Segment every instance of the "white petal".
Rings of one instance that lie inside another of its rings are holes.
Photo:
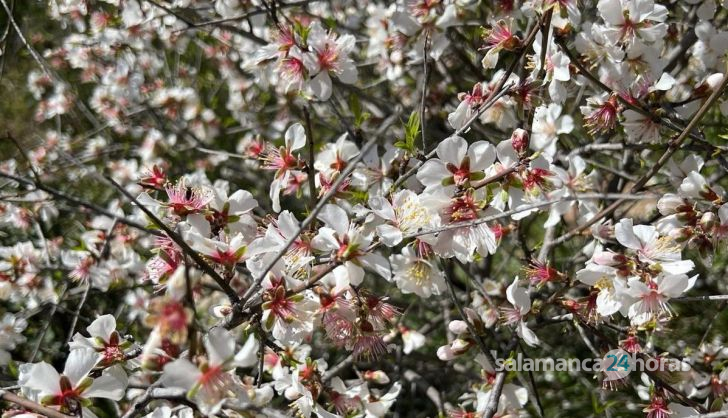
[[[48,395],[55,394],[60,392],[60,376],[56,370],[50,364],[43,362],[32,365],[28,373],[29,377],[28,381],[24,385],[34,390],[39,391],[41,395]]]
[[[127,376],[123,368],[117,365],[106,370],[103,375],[95,379],[92,384],[87,390],[83,392],[83,396],[87,398],[105,398],[118,401],[124,396],[128,380]]]
[[[259,344],[257,340],[253,334],[251,334],[242,348],[235,356],[235,365],[239,367],[250,367],[258,363]]]
[[[349,219],[344,209],[334,204],[327,204],[321,211],[317,217],[318,219],[322,221],[328,226],[334,229],[339,235],[343,235],[347,233],[349,226]]]
[[[87,328],[87,330],[92,337],[97,337],[101,338],[105,341],[108,342],[112,333],[116,329],[116,325],[115,316],[108,314],[99,317],[90,324]]]
[[[401,242],[403,238],[402,232],[396,227],[387,224],[377,226],[376,232],[380,239],[383,244],[389,247],[393,247]]]
[[[491,165],[492,165],[496,157],[496,151],[493,145],[485,141],[478,141],[471,145],[468,151],[468,155],[470,158],[470,172],[483,171]]]
[[[633,230],[633,223],[632,219],[622,219],[615,227],[615,235],[618,242],[622,245],[628,248],[635,249],[642,249],[642,244],[635,234]]]
[[[187,390],[191,389],[196,383],[201,374],[199,370],[187,359],[178,359],[170,363],[166,364],[164,368],[164,373],[161,379],[164,386],[180,388]]]
[[[434,160],[429,160],[422,165],[418,171],[416,177],[425,187],[431,187],[440,186],[443,180],[452,174],[447,169],[444,162],[438,159],[432,159]]]
[[[332,83],[329,75],[327,71],[320,71],[309,83],[310,88],[313,92],[320,100],[325,101],[329,99],[331,95],[332,91]]]
[[[232,358],[234,356],[235,344],[235,340],[228,330],[221,327],[215,327],[205,336],[204,343],[207,354],[211,365],[216,366],[221,365]]]
[[[296,150],[301,148],[305,146],[306,140],[306,136],[304,127],[299,123],[297,123],[290,126],[287,130],[285,134],[285,141],[286,147],[290,150]]]
[[[387,280],[391,279],[391,271],[390,266],[388,260],[384,257],[376,253],[371,253],[363,256],[359,258],[362,265],[367,268],[374,271],[381,276]]]
[[[84,378],[85,378],[102,357],[100,354],[90,349],[78,349],[76,350],[72,350],[67,358],[63,374],[68,377],[74,387]]]
[[[437,148],[437,154],[440,159],[446,163],[450,163],[459,167],[467,152],[468,145],[465,139],[458,136],[453,136],[446,139],[439,144]]]

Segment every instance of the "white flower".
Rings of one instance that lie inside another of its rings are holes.
[[[76,333],[69,345],[72,350],[79,349],[90,348],[102,354],[101,363],[106,365],[125,360],[125,349],[132,345],[128,342],[124,341],[116,330],[116,321],[113,315],[106,314],[99,317],[90,324],[86,329],[91,337],[84,337],[80,333]]]
[[[616,268],[606,265],[594,263],[590,263],[583,269],[576,272],[576,279],[582,282],[597,289],[598,293],[596,301],[596,310],[599,315],[604,316],[610,316],[619,311],[623,307],[621,290],[625,287],[624,279],[618,278]]]
[[[541,151],[549,161],[552,161],[556,153],[556,145],[559,135],[570,133],[573,129],[573,120],[571,116],[567,115],[561,116],[562,108],[559,104],[552,103],[547,106],[539,106],[535,111],[533,123],[533,131],[530,143],[530,148],[535,151]]]
[[[90,378],[89,374],[102,358],[102,355],[90,349],[75,349],[70,352],[66,361],[63,373],[59,374],[50,364],[44,362],[32,364],[27,371],[27,376],[20,376],[24,386],[32,392],[41,404],[51,407],[65,413],[69,413],[82,410],[84,417],[96,417],[84,404],[90,398],[105,398],[113,400],[120,400],[126,391],[127,381],[127,375],[120,366],[113,366],[107,369],[98,378]]]
[[[17,344],[25,342],[25,338],[22,334],[23,330],[27,327],[27,321],[21,317],[17,317],[10,313],[5,313],[0,322],[0,366],[7,365],[11,359],[10,351],[14,350]]]
[[[313,248],[323,251],[331,251],[332,255],[343,262],[333,270],[337,290],[341,290],[351,285],[359,285],[365,276],[362,266],[372,270],[387,280],[392,276],[388,260],[377,253],[367,251],[372,240],[370,235],[364,234],[359,227],[350,222],[345,211],[337,205],[327,204],[317,217],[324,222],[326,226],[319,229],[318,233],[312,241]]]
[[[391,259],[393,271],[393,279],[401,291],[406,294],[410,293],[414,293],[421,297],[429,297],[433,294],[438,295],[445,291],[446,286],[443,272],[432,262],[417,256],[415,250],[408,245],[402,249],[402,254],[393,255]]]
[[[314,21],[310,28],[307,41],[313,52],[304,54],[304,64],[313,76],[309,83],[309,87],[318,98],[325,101],[329,99],[332,93],[332,82],[329,74],[335,75],[342,82],[346,84],[352,84],[356,82],[358,73],[353,61],[348,57],[355,47],[355,39],[353,35],[348,34],[337,37],[325,31],[318,21]]]
[[[600,16],[605,20],[604,35],[613,43],[624,42],[630,45],[638,40],[649,43],[662,40],[667,31],[667,26],[664,22],[668,15],[668,11],[666,7],[656,3],[652,0],[600,0],[597,6]]]
[[[636,300],[629,308],[629,317],[633,325],[639,326],[647,322],[664,314],[672,317],[672,313],[668,303],[669,299],[682,295],[683,293],[692,288],[698,276],[689,277],[685,274],[669,275],[664,274],[650,280],[646,283],[639,278],[635,277],[631,278],[628,282],[628,288],[625,293]]]
[[[646,225],[639,225],[633,226],[633,219],[622,219],[615,227],[615,235],[618,242],[625,247],[636,251],[640,260],[655,266],[659,266],[664,271],[674,275],[686,273],[690,271],[694,268],[694,263],[690,260],[681,260],[681,248],[676,245],[672,239],[665,236],[661,237],[655,226]]]
[[[377,226],[376,231],[382,243],[390,247],[397,245],[402,241],[403,234],[408,234],[417,232],[423,228],[429,228],[436,225],[437,215],[432,213],[420,200],[418,195],[409,190],[402,190],[395,193],[392,197],[392,202],[382,197],[374,196],[369,199],[369,206],[375,214],[386,221],[387,223]]]
[[[405,328],[406,327],[400,327],[400,332],[402,337],[403,343],[403,353],[408,354],[424,346],[426,341],[426,337],[422,334],[417,331]]]
[[[207,356],[206,361],[201,364],[199,368],[183,357],[165,365],[162,383],[167,387],[181,388],[187,391],[187,397],[197,405],[204,414],[213,414],[217,412],[227,398],[242,397],[246,399],[246,395],[242,392],[240,383],[231,371],[238,367],[251,367],[257,363],[258,343],[252,334],[239,351],[235,352],[236,346],[235,339],[230,332],[222,328],[214,328],[204,337],[204,345]]]
[[[536,335],[527,325],[524,319],[526,315],[530,312],[531,306],[531,301],[527,289],[523,288],[518,285],[518,278],[515,278],[513,282],[509,286],[506,291],[507,300],[514,308],[504,310],[506,316],[505,323],[511,325],[516,325],[516,330],[519,337],[530,346],[536,346],[540,344],[540,341]]]
[[[484,172],[495,160],[496,154],[495,149],[489,142],[479,141],[468,146],[466,140],[457,136],[452,136],[437,144],[437,158],[430,159],[420,168],[417,174],[418,180],[429,190],[444,188],[450,195],[454,192],[457,186],[467,186],[471,181],[482,180],[485,176]]]
[[[285,133],[284,140],[285,145],[278,149],[274,149],[268,152],[264,160],[266,169],[276,170],[275,178],[271,185],[269,193],[275,212],[281,212],[280,199],[280,194],[281,190],[288,186],[292,174],[292,170],[300,166],[298,158],[292,153],[304,147],[306,143],[306,137],[305,130],[299,122],[290,126]]]

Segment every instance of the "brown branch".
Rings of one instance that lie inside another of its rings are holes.
[[[72,416],[64,414],[58,411],[41,405],[28,399],[0,389],[0,400],[1,400],[18,405],[27,410],[38,413],[50,418],[73,418]]]

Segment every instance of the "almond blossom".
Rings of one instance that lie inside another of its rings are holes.
[[[480,418],[539,416],[679,417],[723,413],[728,396],[727,344],[722,334],[728,232],[725,127],[728,123],[726,2],[647,0],[400,0],[395,2],[190,0],[61,0],[20,3],[0,0],[8,21],[0,45],[4,127],[0,149],[0,395],[4,418],[52,416],[48,409],[73,418],[101,416],[168,418],[263,416],[340,417],[437,416]],[[612,352],[683,368],[634,374],[577,370],[501,370],[521,359],[609,360]]]

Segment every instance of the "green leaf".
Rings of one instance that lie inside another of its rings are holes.
[[[420,132],[420,117],[418,112],[413,111],[404,126],[405,137],[404,140],[399,140],[394,144],[399,148],[405,150],[414,156],[417,152],[416,140]]]

